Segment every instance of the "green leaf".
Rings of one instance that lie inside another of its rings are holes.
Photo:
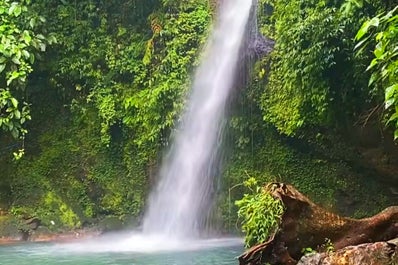
[[[356,40],[360,40],[368,31],[371,26],[378,27],[379,25],[380,19],[376,17],[372,18],[372,19],[365,22],[364,23],[360,29],[357,33],[355,37]]]
[[[31,18],[29,22],[30,27],[33,28],[35,27],[36,23],[36,19],[35,18]]]
[[[357,50],[359,48],[368,41],[371,37],[372,36],[368,36],[362,40],[355,45],[354,50]]]
[[[30,44],[31,40],[32,40],[32,38],[29,33],[29,32],[25,30],[23,33],[22,37],[26,44]]]
[[[366,71],[370,70],[371,69],[378,64],[378,62],[377,58],[374,58],[371,62],[369,66],[367,67]]]
[[[379,79],[379,77],[377,73],[375,71],[371,76],[369,80],[368,85],[369,87],[373,85],[373,83]]]
[[[0,64],[0,73],[5,69],[6,65],[4,64]]]
[[[394,106],[395,100],[394,98],[393,98],[391,98],[385,101],[385,109],[386,109],[390,108],[393,104]]]
[[[31,53],[29,59],[30,64],[33,64],[35,60],[35,58],[34,53]]]
[[[393,97],[394,93],[397,92],[398,92],[398,84],[395,84],[391,86],[386,88],[385,93],[385,101],[386,101]]]
[[[19,72],[15,71],[14,71],[11,76],[12,77],[8,78],[7,82],[7,86],[9,86],[13,80],[19,77],[20,76]]]
[[[18,3],[14,2],[13,2],[10,7],[8,11],[9,16],[10,15],[14,14],[15,9]]]
[[[14,14],[17,18],[22,12],[22,7],[19,5],[17,5],[14,10]]]
[[[11,101],[13,106],[16,108],[18,107],[18,103],[17,99],[16,99],[12,97],[13,98],[10,98]]]
[[[376,46],[375,51],[374,49],[374,53],[377,59],[381,59],[382,55],[383,57],[384,51],[384,47],[382,43],[380,41]]]
[[[395,113],[391,116],[387,122],[387,124],[388,124],[395,120],[398,120],[398,112]]]
[[[22,64],[21,63],[20,61],[17,57],[13,57],[12,60],[12,62],[18,65]]]
[[[22,53],[25,58],[25,59],[29,59],[30,55],[30,53],[26,50],[22,50]]]
[[[398,138],[398,129],[396,129],[394,133],[394,140],[397,140]]]
[[[383,32],[379,32],[376,36],[376,41],[380,41],[384,36],[385,33]]]
[[[20,111],[16,109],[14,112],[14,114],[15,118],[19,120],[21,117],[21,115]]]
[[[19,131],[15,129],[11,129],[11,133],[12,135],[15,139],[18,138],[19,134]]]

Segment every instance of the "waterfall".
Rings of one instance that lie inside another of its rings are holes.
[[[203,216],[207,214],[211,196],[213,191],[214,173],[220,142],[226,105],[228,98],[233,86],[239,59],[239,52],[244,40],[245,33],[253,0],[230,0],[222,2],[217,20],[207,44],[202,62],[196,72],[187,106],[180,123],[168,154],[164,159],[159,174],[159,183],[151,194],[146,214],[143,221],[143,233],[152,234],[181,238],[194,238],[200,235],[203,223]]]

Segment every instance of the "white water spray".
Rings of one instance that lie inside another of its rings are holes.
[[[202,225],[202,217],[207,214],[213,182],[212,172],[217,154],[226,104],[229,95],[233,85],[239,58],[239,52],[242,45],[253,0],[227,0],[222,4],[217,23],[208,42],[202,63],[196,73],[189,101],[168,156],[164,160],[160,172],[160,181],[156,189],[152,192],[149,202],[149,206],[143,224],[143,232],[147,234],[155,234],[180,238],[194,238],[199,235]]]

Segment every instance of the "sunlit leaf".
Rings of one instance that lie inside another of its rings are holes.
[[[388,124],[394,121],[394,120],[398,120],[398,112],[395,112],[389,119],[387,122],[387,124]]]
[[[13,98],[10,98],[11,101],[13,106],[16,108],[18,107],[18,103],[17,99],[16,99],[12,97]]]
[[[20,5],[16,5],[16,6],[13,13],[14,13],[14,14],[17,18],[22,12],[22,7]]]
[[[25,58],[25,59],[29,59],[30,55],[30,54],[27,50],[23,50],[22,53]]]
[[[378,61],[377,58],[374,58],[371,62],[371,64],[367,67],[366,71],[368,71],[373,68],[373,67],[377,65]]]
[[[355,45],[354,50],[356,50],[361,47],[372,37],[370,36],[368,36],[362,40]]]
[[[20,72],[14,71],[11,75],[10,79],[9,77],[7,81],[7,86],[11,84],[12,81],[19,77],[20,74],[18,73]]]
[[[360,29],[357,33],[355,37],[356,40],[360,40],[368,31],[371,26],[376,27],[380,26],[379,25],[380,19],[377,17],[372,18],[372,19],[365,22],[364,23]]]
[[[12,60],[12,62],[18,65],[22,63],[20,61],[17,57],[13,57]]]
[[[393,104],[394,106],[395,100],[394,98],[393,98],[391,98],[385,101],[385,109],[386,109],[390,108]]]
[[[391,86],[386,88],[385,91],[385,99],[386,101],[393,97],[394,93],[398,92],[398,84],[395,84]]]

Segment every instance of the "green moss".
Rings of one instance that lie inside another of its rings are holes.
[[[60,223],[70,228],[80,227],[81,224],[78,216],[73,211],[70,206],[65,203],[62,199],[53,192],[47,192],[43,199],[44,204],[42,205],[40,210],[43,211],[43,215],[46,215],[46,219],[50,219],[52,218],[60,221]],[[56,213],[52,216],[47,213]],[[56,221],[50,220],[51,221],[55,222]]]
[[[281,137],[270,129],[264,139],[264,143],[252,149],[242,150],[237,150],[229,162],[222,179],[222,190],[220,208],[226,224],[229,224],[228,228],[233,230],[237,217],[235,213],[237,209],[232,202],[241,198],[241,194],[251,192],[240,184],[252,177],[260,184],[276,181],[292,184],[301,192],[317,203],[328,209],[341,214],[356,217],[371,216],[391,204],[382,192],[385,188],[374,178],[370,178],[342,160],[337,160],[322,153],[314,154],[307,144],[299,146],[292,144],[289,138]],[[347,148],[346,158],[352,157],[351,150]],[[333,147],[329,146],[328,152],[334,153]],[[338,156],[343,157],[341,150]]]

